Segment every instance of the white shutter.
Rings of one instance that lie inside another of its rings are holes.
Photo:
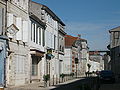
[[[13,24],[13,14],[9,13],[8,12],[8,16],[7,21],[8,19],[7,23],[7,27],[8,27]]]
[[[22,21],[21,17],[17,17],[19,18],[16,18],[16,25],[19,30],[16,35],[16,40],[22,40]]]
[[[23,42],[28,42],[28,21],[23,21]]]
[[[45,44],[47,47],[48,43],[48,37],[47,39],[48,35],[48,31],[45,31],[45,42],[46,40]]]
[[[54,48],[54,34],[52,32],[51,36],[52,35],[51,37],[52,41],[52,48]]]

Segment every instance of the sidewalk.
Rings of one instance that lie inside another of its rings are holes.
[[[55,86],[51,86],[44,88],[44,83],[38,82],[37,83],[33,83],[22,86],[14,87],[6,88],[3,90],[49,90],[55,88]],[[56,84],[59,85],[67,84],[81,79],[83,78],[76,78],[78,79],[74,79],[66,81],[67,82]]]

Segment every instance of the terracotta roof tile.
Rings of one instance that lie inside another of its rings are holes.
[[[76,41],[78,37],[74,37],[69,35],[65,35],[65,47],[71,47],[75,41]]]

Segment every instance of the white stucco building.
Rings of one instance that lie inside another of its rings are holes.
[[[65,53],[64,68],[64,73],[67,74],[73,73],[77,73],[77,75],[82,76],[84,75],[87,69],[87,63],[89,60],[89,56],[88,49],[87,40],[83,39],[82,39],[79,37],[75,37],[68,35],[66,35],[65,38]],[[77,62],[76,64],[76,60],[78,60]]]
[[[30,68],[30,63],[28,57],[29,59],[29,53],[28,40],[28,22],[29,21],[28,6],[29,0],[8,0],[7,3],[7,36],[9,37],[9,41],[8,46],[9,44],[8,51],[8,55],[6,63],[6,80],[7,80],[6,82],[7,86],[11,86],[22,85],[28,83],[29,83],[29,79],[30,71],[29,66]]]
[[[91,65],[90,69],[90,73],[91,72],[95,71],[93,72],[98,71],[104,70],[104,65],[103,54],[102,56],[99,52],[95,51],[91,51],[89,52],[90,56],[89,54],[90,58],[88,59],[90,59],[88,63]]]

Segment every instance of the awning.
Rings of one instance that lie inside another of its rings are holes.
[[[44,53],[46,53],[38,50],[32,49],[31,49],[30,52],[31,55],[44,57]]]

